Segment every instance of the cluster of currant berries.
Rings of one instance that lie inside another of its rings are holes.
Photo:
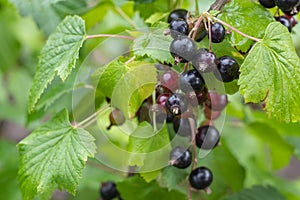
[[[114,182],[110,181],[105,182],[101,183],[100,191],[100,195],[102,197],[98,200],[111,200],[117,198],[120,200],[122,200]]]
[[[293,16],[297,14],[300,10],[300,0],[259,0],[260,4],[266,8],[272,8],[276,6],[285,14],[281,16],[275,16],[275,19],[282,24],[288,28],[289,32],[291,32],[293,27],[297,24],[297,22],[295,18]]]

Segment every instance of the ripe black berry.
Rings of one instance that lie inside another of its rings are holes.
[[[196,123],[195,119],[191,117],[187,118],[178,117],[174,117],[173,122],[173,128],[175,132],[179,135],[184,137],[188,137],[192,135],[192,128],[195,129],[197,128],[195,127],[191,127],[190,119],[191,120],[195,121],[194,122],[195,125]]]
[[[174,10],[169,14],[168,18],[168,22],[169,24],[172,20],[180,18],[186,20],[187,15],[188,11],[184,9],[178,9]]]
[[[198,31],[195,37],[195,41],[197,42],[201,42],[207,35],[207,31],[205,30],[201,30],[203,31]]]
[[[205,73],[214,71],[216,68],[216,55],[212,52],[210,52],[206,49],[202,48],[198,50],[197,51],[195,55],[192,60],[193,67],[199,72],[201,73]]]
[[[182,73],[179,78],[179,88],[184,92],[189,92],[194,90],[196,92],[201,92],[203,89],[205,85],[204,79],[202,77],[200,73],[197,72],[199,71],[192,69],[194,70],[189,70],[185,72]]]
[[[228,99],[226,94],[218,94],[218,93],[214,91],[210,91],[208,94],[208,98],[206,102],[205,103],[206,106],[212,110],[217,111],[221,111],[226,107],[228,103]]]
[[[178,87],[178,75],[175,71],[171,70],[167,70],[169,71],[166,71],[161,75],[159,79],[160,79],[160,84],[167,88],[168,90],[173,91],[177,89]]]
[[[114,182],[108,181],[109,182],[105,182],[101,184],[100,193],[102,200],[111,200],[119,196],[119,192],[117,191],[116,184]]]
[[[175,19],[171,21],[169,27],[170,27],[171,35],[173,38],[177,38],[179,36],[184,35],[188,35],[189,31],[189,27],[188,23],[184,20],[180,18],[176,19]]]
[[[288,29],[290,33],[292,29],[292,25],[289,19],[284,16],[278,16],[280,17],[275,17],[276,21],[280,22],[282,24],[286,27],[288,28]]]
[[[188,107],[188,103],[186,97],[182,94],[178,93],[174,93],[168,98],[165,104],[167,108],[170,112],[172,114],[176,116],[176,115],[180,115],[180,114],[185,112],[186,111]]]
[[[217,22],[216,22],[211,25],[211,37],[212,37],[211,39],[213,43],[219,43],[223,41],[225,37],[226,33],[226,31],[223,25]]]
[[[219,58],[218,58],[216,62],[217,62],[217,70],[214,71],[215,77],[219,80],[225,82],[230,82],[239,77],[239,65],[235,59],[229,56],[223,56]]]
[[[271,8],[275,7],[276,3],[275,5],[275,0],[259,0],[260,4],[266,8]]]
[[[196,46],[194,42],[191,38],[185,36],[181,36],[173,40],[170,46],[170,49],[171,55],[178,61],[174,60],[177,62],[187,62],[191,60],[193,58],[196,51]]]
[[[121,125],[125,122],[125,118],[122,112],[123,111],[118,110],[120,109],[116,109],[112,111],[109,116],[110,124],[107,128],[108,130],[112,127],[110,126],[117,125]]]
[[[220,135],[218,130],[213,126],[202,126],[197,129],[196,139],[195,137],[195,139],[197,147],[198,147],[205,150],[209,150],[215,148],[218,144],[220,139]]]
[[[276,2],[275,2],[278,7],[283,11],[287,11],[291,10],[295,7],[296,7],[299,2],[299,0],[276,0]]]
[[[211,171],[208,168],[204,167],[198,167],[191,172],[189,176],[189,181],[191,186],[196,189],[204,189],[210,186],[213,180],[213,175]]]
[[[192,155],[191,151],[185,148],[185,147],[178,146],[173,149],[172,150],[170,154],[170,163],[174,166],[181,169],[187,168],[191,163],[192,161]]]

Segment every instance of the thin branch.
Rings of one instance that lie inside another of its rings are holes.
[[[94,119],[98,119],[96,118],[98,114],[99,114],[111,106],[107,105],[106,105],[100,109],[88,117],[82,121],[78,123],[73,126],[74,128],[85,127],[87,127],[83,125],[87,124],[90,124],[90,121]]]
[[[234,31],[239,34],[245,37],[254,41],[259,42],[262,40],[248,35],[240,31],[234,27],[219,19],[215,17],[211,16],[211,17],[213,20],[218,22],[223,25],[227,27],[231,30]]]
[[[138,29],[138,27],[135,23],[122,9],[118,7],[115,8],[116,10],[121,16],[122,17],[132,26],[134,27],[132,28]]]
[[[109,34],[97,34],[93,35],[88,35],[84,38],[86,39],[99,38],[104,37],[113,38],[117,38],[131,40],[135,40],[135,38],[130,36],[123,35]]]
[[[216,10],[218,11],[222,10],[222,9],[225,5],[227,3],[231,1],[229,0],[216,0],[210,7],[208,11],[208,12],[212,10]]]
[[[198,0],[195,0],[196,14],[199,14],[200,12],[200,10]]]

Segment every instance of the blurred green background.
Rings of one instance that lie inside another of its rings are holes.
[[[113,34],[146,26],[144,20],[153,13],[158,12],[166,13],[182,3],[183,8],[194,10],[195,4],[190,1],[166,1],[162,0],[152,1],[129,1],[119,0],[115,1],[79,0],[58,1],[53,5],[49,6],[46,1],[33,0],[29,3],[21,0],[12,0],[14,5],[6,0],[0,0],[0,186],[0,199],[11,200],[17,200],[21,198],[17,180],[18,156],[16,144],[34,129],[39,126],[54,113],[65,107],[70,108],[71,103],[71,93],[64,94],[61,98],[63,99],[43,112],[27,114],[27,103],[29,91],[35,71],[39,54],[48,36],[59,22],[68,14],[79,14],[86,22],[86,29],[89,34],[104,33],[109,33]],[[201,162],[211,166],[216,173],[216,184],[212,186],[214,192],[208,199],[219,199],[225,194],[239,191],[245,187],[250,187],[257,184],[266,184],[274,186],[289,199],[293,200],[300,199],[300,166],[297,160],[300,159],[300,124],[287,125],[268,119],[262,111],[253,109],[253,105],[243,105],[241,96],[237,94],[230,97],[230,103],[227,109],[226,121],[222,134],[222,146],[212,153]],[[100,182],[107,180],[121,180],[123,175],[116,172],[107,174],[108,169],[96,162],[91,161],[85,170],[79,187],[78,194],[75,198],[64,192],[56,192],[52,199],[97,199]],[[104,39],[97,39],[85,43],[80,55],[79,63]],[[105,61],[106,55],[124,46],[124,44],[115,44],[104,49],[97,54],[101,63]],[[297,51],[300,56],[300,23],[294,29],[292,36]],[[213,1],[209,0],[199,0],[200,10],[205,11]],[[61,84],[60,80],[55,80],[51,87]],[[66,81],[72,83],[72,77]],[[222,169],[218,168],[219,165],[224,165]]]

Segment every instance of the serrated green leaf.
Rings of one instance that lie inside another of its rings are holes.
[[[37,195],[39,195],[44,199],[48,199],[51,195],[55,188],[63,189],[63,188],[74,195],[83,169],[88,157],[93,157],[96,150],[94,139],[88,132],[83,129],[76,129],[70,124],[67,111],[65,109],[44,125],[33,132],[18,144],[18,147],[20,155],[20,166],[18,174],[18,178],[20,183],[23,199],[27,200],[31,199]]]
[[[300,118],[300,93],[299,89],[300,81],[300,61],[294,49],[290,34],[286,28],[278,22],[273,22],[267,27],[265,36],[261,42],[256,43],[250,51],[240,69],[241,72],[239,82],[241,95],[243,94],[246,102],[252,102],[256,103],[266,99],[266,108],[268,115],[281,121],[290,122],[297,122]]]
[[[240,192],[225,198],[223,200],[265,200],[285,200],[285,198],[274,188],[270,186],[255,186],[249,189],[245,189]]]
[[[111,105],[120,109],[127,118],[131,118],[135,116],[139,108],[144,100],[150,96],[155,89],[155,85],[157,84],[157,74],[156,69],[153,64],[149,63],[136,61],[129,63],[126,67],[126,72],[117,82],[114,88],[113,88],[111,100]],[[115,77],[111,77],[108,79],[115,78]]]
[[[176,189],[181,183],[182,182],[187,179],[188,175],[189,175],[190,171],[185,170],[176,168],[177,167],[172,166],[168,166],[163,169],[162,174],[163,183],[165,183],[167,188],[170,190]]]
[[[49,0],[45,1],[35,0],[25,0],[27,1],[19,0],[9,0],[19,11],[23,16],[31,16],[40,28],[48,35],[49,35],[62,20],[66,15],[74,14],[78,14],[84,11],[87,7],[86,0],[74,0],[70,1],[60,0]]]
[[[156,166],[156,162],[159,162],[159,160],[164,158],[164,157],[163,153],[158,154],[155,161],[152,160],[152,161],[147,158],[147,153],[149,153],[157,151],[164,148],[164,152],[168,151],[170,149],[169,144],[170,141],[168,132],[167,127],[165,124],[164,127],[158,131],[154,131],[154,130],[150,124],[146,123],[142,123],[136,129],[130,136],[128,145],[127,150],[132,153],[128,161],[128,165],[133,166],[143,166],[146,162],[148,163],[146,167],[151,169],[151,165]]]
[[[56,74],[64,81],[70,74],[72,70],[75,66],[76,60],[79,54],[79,50],[81,47],[85,38],[85,28],[84,21],[80,17],[76,16],[72,17],[68,16],[60,23],[55,31],[50,36],[46,44],[41,52],[37,69],[30,92],[29,101],[29,111],[33,111],[34,107],[41,95],[54,78]]]
[[[164,23],[160,23],[159,28],[152,28],[148,30],[142,35],[134,40],[133,47],[134,54],[138,56],[146,56],[155,60],[156,61],[171,63],[175,62],[169,51],[169,48],[171,43],[173,39],[169,36],[165,36],[164,33],[168,26]]]
[[[231,0],[230,3],[226,4],[222,11],[222,13],[220,16],[221,19],[244,33],[245,33],[254,37],[261,38],[263,35],[266,28],[270,22],[274,21],[274,19],[270,12],[255,2],[251,0]],[[253,41],[246,38],[235,32],[231,32],[231,43],[238,49],[246,53],[253,43]]]
[[[117,183],[117,188],[121,195],[122,199],[129,200],[133,199],[136,200],[151,200],[155,199],[164,200],[174,200],[172,199],[181,200],[186,200],[187,196],[186,195],[175,190],[171,191],[169,191],[165,188],[161,188],[158,184],[157,182],[153,181],[149,183],[146,183],[142,178],[138,176],[134,176],[127,179],[122,182]]]

